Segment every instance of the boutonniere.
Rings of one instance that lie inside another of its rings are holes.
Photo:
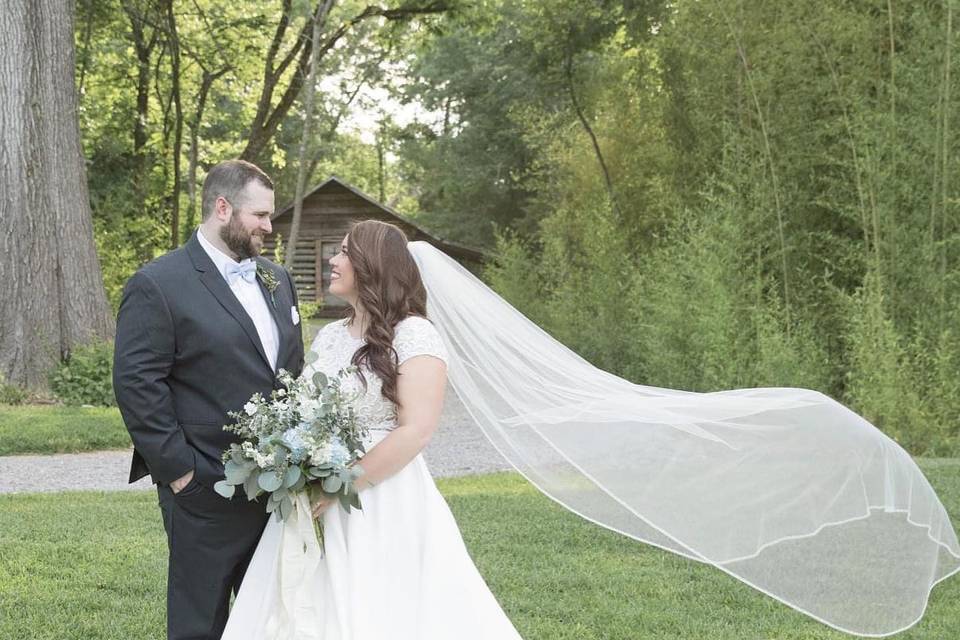
[[[274,297],[274,293],[279,284],[279,283],[272,271],[268,270],[258,263],[256,269],[256,274],[257,276],[270,294],[271,303],[275,310],[276,308],[276,302]]]

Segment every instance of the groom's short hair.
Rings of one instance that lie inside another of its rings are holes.
[[[217,198],[222,196],[235,208],[239,208],[243,205],[242,194],[246,186],[252,181],[258,182],[263,186],[272,190],[274,186],[269,177],[258,166],[243,160],[236,159],[221,162],[210,169],[204,181],[202,192],[202,220],[206,220],[213,214]]]

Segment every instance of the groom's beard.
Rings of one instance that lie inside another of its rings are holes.
[[[238,260],[242,260],[255,257],[259,255],[261,250],[263,240],[261,235],[247,232],[234,215],[228,223],[228,224],[220,229],[220,237],[228,248],[238,256]]]

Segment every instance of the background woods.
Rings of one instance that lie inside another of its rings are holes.
[[[597,365],[644,384],[701,390],[768,385],[810,386],[839,397],[917,454],[955,455],[960,448],[960,284],[958,212],[957,2],[880,0],[785,2],[625,0],[329,1],[114,0],[61,3],[46,0],[40,10],[8,12],[1,30],[3,97],[3,287],[16,303],[5,307],[0,367],[8,382],[36,389],[75,343],[109,335],[109,311],[133,269],[183,241],[199,222],[199,189],[207,167],[228,156],[250,158],[276,178],[278,208],[296,195],[335,174],[443,239],[490,252],[487,280],[531,318]],[[41,351],[27,353],[35,317],[57,318]],[[78,151],[47,160],[46,149],[67,149],[72,113],[79,114]],[[60,49],[36,52],[22,43],[41,41]],[[103,276],[90,245],[92,228]],[[60,36],[28,37],[46,29]]]

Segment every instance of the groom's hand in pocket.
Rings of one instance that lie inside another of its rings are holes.
[[[175,480],[170,483],[170,487],[173,493],[173,494],[177,494],[192,480],[194,473],[193,469],[183,476]]]

